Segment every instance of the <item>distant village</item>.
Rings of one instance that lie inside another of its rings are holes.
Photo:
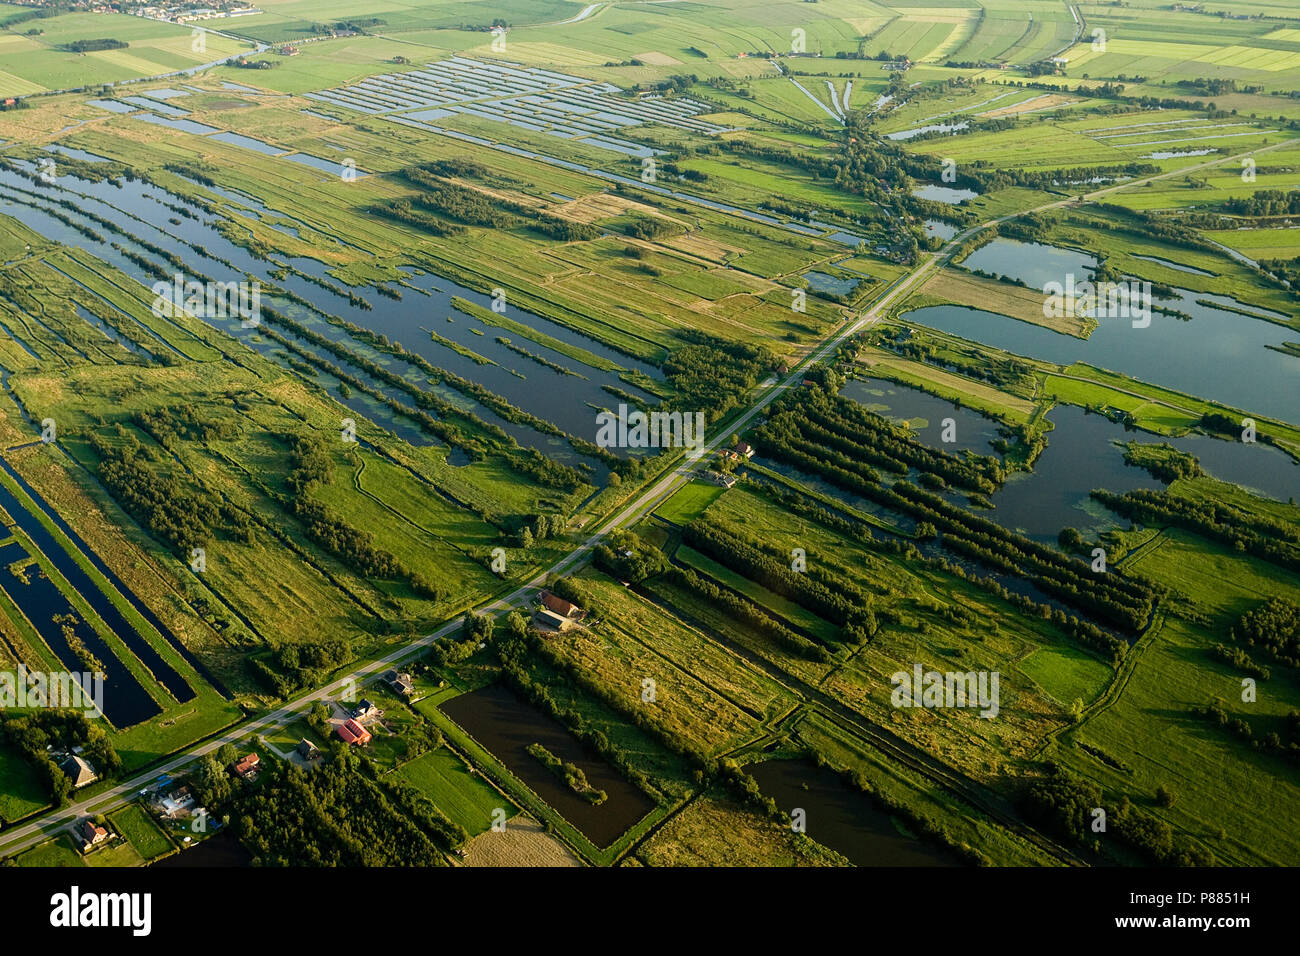
[[[262,13],[260,9],[242,3],[217,1],[203,6],[191,4],[145,6],[119,2],[101,2],[91,0],[14,0],[15,5],[22,6],[52,8],[65,12],[118,13],[178,23],[237,17]]]

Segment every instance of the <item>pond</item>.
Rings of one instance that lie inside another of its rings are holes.
[[[253,855],[228,830],[208,837],[189,849],[184,849],[152,864],[154,868],[174,869],[187,868],[227,868],[252,866]]]
[[[599,757],[588,753],[565,727],[501,685],[491,685],[439,704],[441,710],[502,762],[519,779],[599,847],[607,847],[654,808],[654,801]],[[591,787],[605,791],[608,799],[596,806],[574,792],[563,779],[527,751],[532,744],[540,744],[562,761],[581,767]]]
[[[1084,252],[1040,243],[1001,239],[995,239],[968,255],[960,264],[964,268],[996,275],[1004,275],[1020,281],[1035,289],[1041,290],[1049,281],[1063,281],[1066,276],[1072,274],[1080,281],[1091,276],[1098,263],[1094,257]]]
[[[878,808],[869,796],[852,789],[832,771],[803,760],[770,760],[744,768],[758,783],[763,795],[772,798],[786,817],[795,809],[805,810],[806,832],[810,838],[839,853],[858,866],[920,867],[931,866],[960,866],[960,862],[948,851],[923,841],[904,827],[896,818]]]
[[[980,455],[994,454],[990,444],[999,437],[1000,426],[997,421],[955,403],[920,390],[886,380],[863,376],[851,380],[842,387],[839,394],[855,401],[872,411],[896,422],[910,424],[918,441],[930,447],[956,454],[969,450]],[[942,442],[943,420],[953,419],[955,441],[948,443]]]
[[[936,132],[953,133],[969,128],[969,121],[962,121],[957,123],[949,124],[943,123],[926,125],[910,129],[884,134],[884,138],[893,141],[905,141],[925,133]]]
[[[955,205],[978,196],[979,194],[972,190],[934,184],[921,184],[913,188],[912,193],[913,197]]]
[[[1128,526],[1089,496],[1093,488],[1119,492],[1166,487],[1145,470],[1125,463],[1122,444],[1131,441],[1152,444],[1167,443],[1198,458],[1206,474],[1286,502],[1300,487],[1300,466],[1281,450],[1265,445],[1233,442],[1198,433],[1172,439],[1132,429],[1076,406],[1060,405],[1047,415],[1054,426],[1031,472],[1015,472],[991,498],[994,510],[978,512],[999,524],[1043,542],[1053,543],[1062,527],[1074,527],[1093,538],[1102,531]],[[955,409],[949,402],[912,387],[870,378],[848,382],[840,393],[887,417],[925,421],[925,426],[915,429],[917,441],[940,450],[992,455],[991,442],[998,437],[998,424],[968,409]],[[954,419],[957,441],[948,445],[941,441],[939,422],[945,417]],[[962,496],[954,493],[948,497],[959,502]]]
[[[953,238],[958,233],[958,227],[940,220],[930,219],[924,220],[924,228],[927,236],[934,236],[945,241]]]
[[[859,285],[860,280],[851,278],[842,278],[814,271],[805,273],[802,275],[808,282],[809,286],[814,292],[832,295],[848,295]]]

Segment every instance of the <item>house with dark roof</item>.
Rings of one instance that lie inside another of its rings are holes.
[[[381,679],[394,693],[404,697],[410,697],[413,692],[413,680],[409,673],[400,673],[394,670],[388,670]]]
[[[79,755],[70,755],[58,766],[68,776],[74,789],[80,788],[96,781],[99,777],[91,764]]]
[[[376,705],[371,701],[367,699],[363,699],[351,710],[351,716],[353,720],[360,721],[372,720],[379,717],[381,713]]]
[[[543,631],[560,633],[570,630],[576,626],[575,621],[540,605],[535,611],[533,618],[534,625]]]
[[[305,760],[317,760],[321,755],[319,749],[310,741],[304,738],[300,742],[296,749],[297,754]]]

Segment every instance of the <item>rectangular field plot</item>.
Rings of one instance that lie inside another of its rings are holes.
[[[350,86],[308,93],[308,99],[366,114],[390,114],[416,121],[434,121],[456,115],[466,115],[563,138],[579,140],[606,150],[637,156],[651,156],[651,149],[612,136],[610,132],[651,122],[683,131],[708,134],[721,132],[726,128],[694,118],[710,109],[705,105],[683,97],[670,99],[648,94],[633,102],[612,96],[619,88],[555,71],[456,56],[406,72],[370,77]]]

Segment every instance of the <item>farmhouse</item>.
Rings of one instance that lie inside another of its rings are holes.
[[[248,754],[232,765],[232,772],[241,779],[250,782],[255,782],[258,776],[260,761],[260,757],[256,754]]]
[[[376,705],[371,701],[367,699],[362,699],[352,711],[351,715],[353,719],[359,722],[376,719],[380,716],[380,712]]]
[[[354,720],[350,718],[337,726],[336,731],[337,735],[347,743],[352,745],[363,746],[371,741],[372,735],[363,727]]]
[[[300,742],[296,749],[297,754],[305,760],[314,760],[319,759],[321,755],[319,749],[310,741],[304,738]]]
[[[76,831],[82,840],[82,851],[87,852],[109,839],[109,833],[106,828],[95,824],[91,819],[85,819]]]
[[[61,770],[68,776],[74,789],[80,788],[94,782],[98,777],[92,765],[83,758],[76,755],[70,755],[59,765]]]
[[[574,603],[555,595],[548,591],[542,591],[540,595],[540,601],[543,607],[556,614],[574,621],[581,620],[585,615],[585,611]]]
[[[410,697],[413,692],[413,681],[410,673],[400,673],[394,670],[389,670],[380,679],[395,693],[403,697]]]
[[[568,631],[576,626],[573,620],[550,610],[543,606],[539,606],[536,610],[533,617],[533,622],[540,630],[561,633]]]
[[[183,786],[165,795],[159,794],[155,799],[153,805],[155,810],[166,819],[176,819],[189,816],[196,804],[196,800],[187,788]]]

